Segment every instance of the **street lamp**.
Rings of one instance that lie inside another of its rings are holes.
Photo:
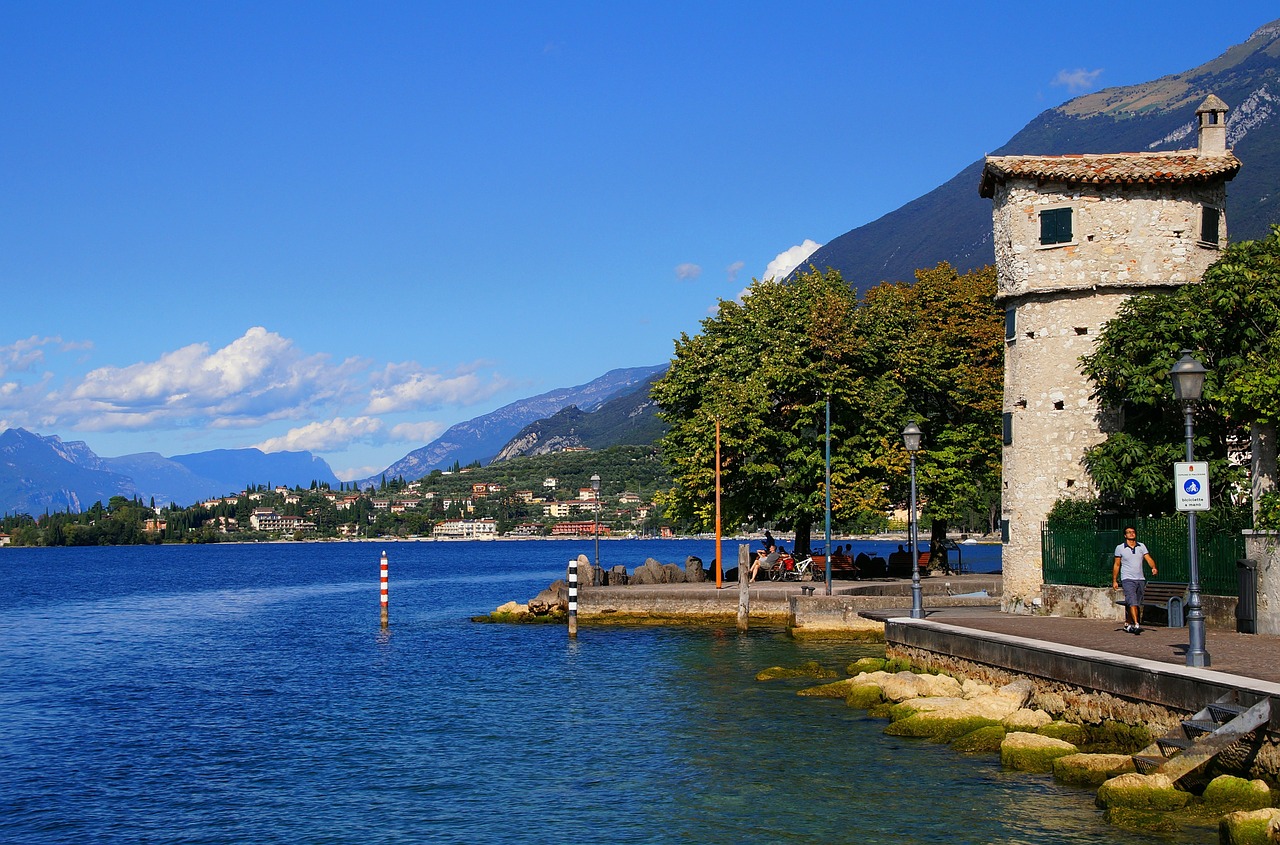
[[[910,512],[909,535],[913,565],[912,574],[912,601],[911,618],[916,619],[924,618],[919,567],[918,541],[916,519],[917,503],[915,461],[915,456],[921,447],[922,431],[915,421],[910,421],[902,432],[903,441],[910,458]]]
[[[594,532],[595,544],[595,572],[593,576],[593,584],[600,578],[599,545],[599,517],[600,503],[599,499],[600,479],[599,474],[593,474],[590,479],[593,491]]]
[[[1206,667],[1210,665],[1210,656],[1206,650],[1205,623],[1200,594],[1197,527],[1197,511],[1188,510],[1188,565],[1189,573],[1187,619],[1189,642],[1185,665],[1192,667]],[[1182,403],[1184,413],[1185,455],[1186,463],[1194,462],[1193,448],[1194,428],[1193,410],[1195,405],[1200,401],[1207,370],[1200,361],[1193,357],[1190,350],[1182,350],[1182,356],[1173,366],[1170,372],[1175,400]]]

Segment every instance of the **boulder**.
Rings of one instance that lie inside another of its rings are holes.
[[[996,724],[980,728],[959,737],[953,741],[952,746],[956,750],[964,752],[998,752],[1007,732],[1003,726]]]
[[[1034,731],[1040,735],[1055,738],[1078,746],[1086,744],[1088,738],[1084,727],[1078,724],[1061,721],[1053,721],[1039,727]]]
[[[1034,684],[1028,679],[1019,679],[999,688],[994,695],[1016,702],[1015,710],[1026,707],[1030,701],[1035,691]]]
[[[508,601],[494,610],[492,615],[515,615],[528,613],[528,605],[518,603],[514,601]]]
[[[925,674],[919,676],[919,684],[922,691],[922,695],[930,697],[938,697],[959,698],[963,696],[963,688],[960,682],[952,676],[941,674]]]
[[[686,558],[684,573],[686,582],[693,583],[702,583],[708,581],[710,577],[709,571],[703,568],[703,561],[697,556],[690,555]]]
[[[1054,759],[1079,752],[1076,746],[1066,742],[1037,734],[1022,732],[1009,732],[1001,744],[1000,752],[1002,765],[1016,770],[1034,772],[1052,772]]]
[[[1077,753],[1060,757],[1053,761],[1053,773],[1056,780],[1067,784],[1081,786],[1100,786],[1109,779],[1135,770],[1131,755]]]
[[[615,565],[610,569],[606,575],[606,584],[610,586],[626,586],[629,582],[629,578],[626,567],[622,565]]]
[[[830,698],[846,698],[853,687],[851,678],[802,689],[797,691],[797,696],[825,697]]]
[[[851,676],[883,670],[886,662],[884,658],[868,657],[864,657],[848,665],[845,671]]]
[[[1172,779],[1162,774],[1143,775],[1133,772],[1116,776],[1104,782],[1099,789],[1096,799],[1098,806],[1108,809],[1119,808],[1138,810],[1156,810],[1165,811],[1181,809],[1187,805],[1191,798],[1190,794],[1176,789]]]
[[[982,695],[990,695],[995,693],[994,687],[967,678],[962,684],[962,696],[967,699],[975,698]]]
[[[567,612],[568,606],[568,585],[563,581],[557,580],[528,602],[528,611],[536,615],[543,615],[554,612],[561,611]]]
[[[848,693],[845,698],[845,706],[861,709],[869,710],[880,707],[884,702],[883,694],[879,686],[869,683],[862,684],[852,684]]]
[[[1028,732],[1035,733],[1040,728],[1050,723],[1052,719],[1049,715],[1040,711],[1027,708],[1022,708],[1010,714],[1000,721],[1009,731],[1018,732]]]
[[[932,697],[908,699],[893,705],[891,709],[891,717],[896,720],[924,713],[940,711],[950,711],[957,712],[964,699],[952,697]]]
[[[1231,812],[1222,818],[1219,825],[1219,841],[1225,845],[1271,845],[1276,842],[1280,842],[1280,809],[1269,808],[1256,810]]]
[[[1252,780],[1226,775],[1221,775],[1213,779],[1206,787],[1202,795],[1206,810],[1220,815],[1240,811],[1251,811],[1272,807],[1272,793],[1267,784],[1259,779]]]
[[[999,725],[993,720],[976,717],[946,718],[938,716],[938,711],[919,714],[893,722],[885,728],[885,733],[892,736],[927,737],[939,742],[950,742],[985,727]]]
[[[684,571],[675,564],[663,564],[649,557],[641,566],[636,569],[630,579],[630,585],[648,585],[674,583],[684,583],[685,579]]]
[[[795,678],[806,677],[818,679],[834,678],[838,675],[835,671],[822,666],[815,661],[808,661],[796,667],[785,667],[777,666],[764,669],[757,674],[756,680],[760,681],[784,678]]]

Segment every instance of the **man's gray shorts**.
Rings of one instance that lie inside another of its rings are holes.
[[[1141,606],[1145,591],[1145,580],[1122,580],[1121,585],[1124,595],[1126,606]]]

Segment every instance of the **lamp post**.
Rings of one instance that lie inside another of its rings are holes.
[[[1185,665],[1192,667],[1205,667],[1210,665],[1210,656],[1206,650],[1205,623],[1201,600],[1198,556],[1197,511],[1188,510],[1188,567],[1189,573],[1187,619],[1189,641]],[[1194,462],[1193,446],[1194,430],[1193,408],[1200,401],[1207,370],[1200,361],[1193,357],[1190,350],[1182,350],[1181,357],[1173,366],[1170,372],[1175,399],[1182,404],[1184,412],[1185,458],[1188,463]]]
[[[902,432],[903,441],[910,458],[910,512],[909,535],[913,565],[912,572],[912,601],[911,618],[916,619],[924,618],[919,568],[918,541],[916,519],[917,501],[916,486],[915,457],[921,446],[922,431],[915,421],[910,421]]]
[[[593,492],[594,533],[595,543],[595,557],[594,564],[593,585],[597,583],[601,575],[600,571],[599,548],[599,520],[600,502],[599,498],[600,480],[599,474],[593,474],[590,479]]]
[[[832,596],[832,576],[831,525],[831,409],[830,393],[826,396],[825,417],[825,493],[825,595]]]

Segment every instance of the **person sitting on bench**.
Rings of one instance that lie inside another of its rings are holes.
[[[777,564],[780,557],[778,546],[771,546],[767,553],[764,550],[758,551],[756,560],[752,564],[750,571],[750,582],[755,582],[762,567],[766,573],[770,572]]]

